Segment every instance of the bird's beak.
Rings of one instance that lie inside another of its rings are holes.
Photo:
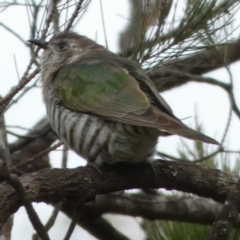
[[[31,39],[27,41],[30,42],[30,43],[35,45],[43,49],[47,49],[47,45],[48,43],[41,40],[35,39]]]

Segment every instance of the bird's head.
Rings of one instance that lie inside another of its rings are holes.
[[[42,56],[41,65],[41,69],[43,80],[47,79],[64,65],[80,60],[83,55],[90,51],[94,49],[105,49],[100,45],[99,45],[93,41],[84,36],[77,34],[73,32],[65,31],[67,32],[62,32],[52,37],[49,42],[43,41],[44,40],[33,39],[27,40],[31,43],[43,49],[44,51]]]

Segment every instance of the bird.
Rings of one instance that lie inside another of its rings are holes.
[[[53,129],[59,137],[67,146],[89,162],[98,165],[105,164],[116,164],[122,162],[135,164],[146,161],[151,161],[154,156],[159,137],[175,135],[212,144],[219,144],[216,140],[188,127],[175,116],[171,108],[159,93],[155,85],[138,63],[113,53],[103,46],[84,36],[71,31],[64,31],[55,35],[48,41],[33,39],[27,41],[43,49],[41,61],[41,73],[43,97],[46,107],[47,115]]]

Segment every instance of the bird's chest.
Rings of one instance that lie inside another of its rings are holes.
[[[72,111],[52,101],[47,106],[47,111],[52,127],[61,139],[73,150],[78,154],[87,160],[99,164],[103,162],[113,163],[124,162],[137,163],[152,157],[152,156],[155,151],[155,147],[157,143],[157,135],[149,133],[146,128],[129,125],[106,120],[93,116]]]

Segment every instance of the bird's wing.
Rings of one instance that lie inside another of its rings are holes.
[[[56,97],[61,101],[64,106],[74,111],[92,114],[96,116],[100,116],[106,119],[118,122],[140,126],[154,128],[161,131],[165,131],[169,133],[176,134],[191,139],[198,140],[209,143],[218,144],[217,141],[201,133],[189,128],[185,125],[172,114],[171,110],[165,101],[161,98],[156,97],[157,91],[154,86],[149,85],[150,79],[147,79],[144,87],[148,86],[147,93],[140,88],[141,81],[144,82],[144,79],[135,80],[134,74],[129,74],[128,70],[110,62],[96,60],[77,62],[64,66],[58,71],[53,80]]]
[[[137,80],[129,74],[127,70],[123,68],[115,66],[107,62],[95,60],[91,62],[76,62],[65,66],[60,69],[53,80],[56,97],[60,99],[63,105],[72,110],[88,113],[100,116],[107,119],[129,124],[162,129],[173,129],[171,128],[181,129],[185,126],[177,119],[163,112],[159,109],[151,104],[150,100],[145,93],[141,90]]]
[[[164,99],[159,93],[154,84],[147,74],[142,70],[138,64],[130,60],[126,59],[119,58],[118,61],[120,65],[121,66],[129,71],[130,75],[137,80],[140,87],[148,97],[153,105],[154,105],[162,111],[174,117],[172,110],[168,104]]]

